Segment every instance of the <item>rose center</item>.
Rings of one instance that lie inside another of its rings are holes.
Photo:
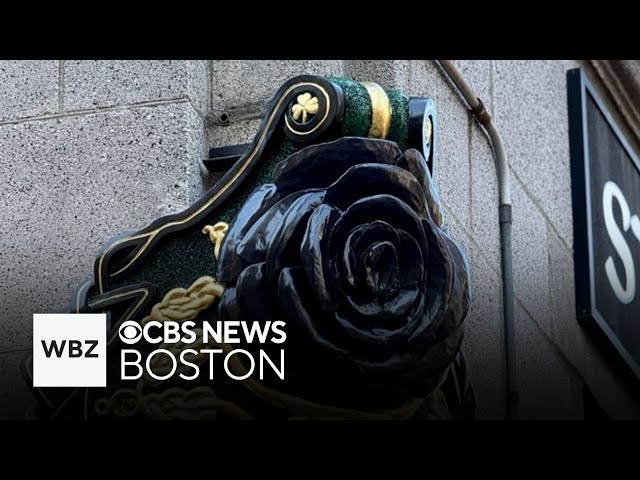
[[[383,296],[395,287],[398,270],[398,258],[396,250],[393,244],[388,241],[383,241],[370,246],[365,252],[362,258],[364,270],[365,282],[371,293],[377,296]]]

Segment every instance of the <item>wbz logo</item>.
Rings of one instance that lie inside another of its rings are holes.
[[[98,353],[92,353],[98,344],[98,340],[85,340],[84,344],[89,346],[87,351],[83,353],[82,346],[83,342],[79,340],[68,340],[68,356],[71,358],[77,358],[83,356],[87,358],[99,358]],[[52,340],[48,346],[45,340],[41,340],[44,351],[47,358],[50,358],[53,352],[58,359],[64,355],[65,347],[67,344],[67,340],[62,340],[59,344],[56,340]]]
[[[33,335],[33,381],[35,387],[106,387],[106,314],[34,314]]]

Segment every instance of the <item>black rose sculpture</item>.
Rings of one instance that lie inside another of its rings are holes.
[[[332,405],[362,409],[394,408],[431,393],[442,381],[459,350],[470,298],[467,260],[456,242],[442,229],[441,205],[424,158],[414,148],[402,153],[395,142],[364,138],[348,137],[302,149],[277,166],[273,183],[260,186],[245,202],[221,244],[217,276],[226,286],[219,308],[220,320],[285,321],[288,336],[286,381],[265,379],[287,393]]]

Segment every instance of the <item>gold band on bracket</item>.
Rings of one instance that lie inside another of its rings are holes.
[[[391,123],[392,111],[389,99],[384,89],[377,84],[372,82],[361,82],[361,85],[365,87],[370,98],[372,109],[371,126],[368,133],[368,137],[385,139],[388,135]]]

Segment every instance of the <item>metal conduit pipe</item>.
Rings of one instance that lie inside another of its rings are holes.
[[[501,138],[483,104],[462,76],[451,60],[435,60],[436,63],[452,84],[486,134],[494,156],[499,188],[499,212],[502,284],[503,294],[503,311],[507,398],[506,403],[507,418],[512,419],[517,417],[518,394],[516,373],[515,350],[514,294],[513,287],[512,258],[512,207],[510,175],[507,161],[504,152]]]

